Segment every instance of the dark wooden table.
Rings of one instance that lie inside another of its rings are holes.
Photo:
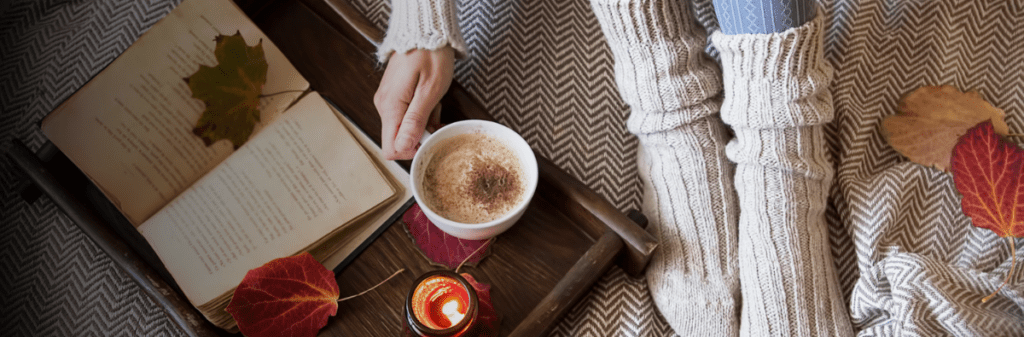
[[[536,195],[520,222],[499,237],[493,245],[492,254],[475,267],[462,269],[481,282],[491,284],[493,304],[501,317],[501,335],[520,336],[538,336],[547,332],[616,260],[629,274],[637,275],[643,270],[657,245],[648,233],[579,181],[538,155],[541,180]],[[373,56],[374,40],[379,41],[382,35],[343,0],[235,0],[282,51],[317,91],[337,105],[379,144],[380,140],[380,121],[371,100],[382,74]],[[221,335],[226,334],[206,323],[181,295],[144,242],[117,221],[81,201],[82,194],[52,172],[55,168],[38,158],[55,157],[53,147],[44,147],[43,154],[34,154],[16,144],[8,154],[32,179],[63,210],[167,311],[169,316],[191,335]],[[403,303],[414,279],[424,272],[434,269],[419,252],[401,225],[389,228],[348,266],[335,270],[342,296],[357,293],[372,286],[402,267],[407,271],[369,294],[340,304],[338,315],[331,319],[320,335],[345,336],[399,336],[404,324]],[[469,118],[493,120],[458,83],[454,83],[442,102],[442,114],[447,121]],[[61,163],[57,169],[65,170],[68,163]]]

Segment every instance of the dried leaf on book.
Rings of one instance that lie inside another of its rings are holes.
[[[208,146],[219,140],[224,139],[230,140],[236,150],[249,139],[256,125],[260,120],[259,99],[266,81],[268,68],[261,42],[249,47],[239,32],[231,36],[220,35],[216,38],[215,55],[218,64],[213,67],[203,65],[192,75],[185,79],[192,92],[193,97],[201,100],[206,104],[206,108],[193,129],[193,133],[203,139],[204,143]]]
[[[949,169],[952,150],[957,141],[967,130],[980,122],[991,120],[996,133],[1003,135],[1008,134],[1008,127],[1004,119],[1006,113],[986,102],[976,91],[962,92],[954,87],[946,85],[920,87],[904,97],[900,102],[898,114],[886,117],[882,123],[883,134],[890,145],[913,162],[945,171]]]

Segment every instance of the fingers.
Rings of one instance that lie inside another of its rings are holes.
[[[399,157],[412,157],[415,153],[419,142],[435,107],[438,103],[443,93],[440,86],[437,82],[437,78],[427,78],[421,80],[404,116],[398,131],[395,141],[395,149]]]
[[[401,158],[395,149],[394,143],[403,115],[397,111],[404,111],[404,108],[397,108],[395,109],[387,109],[388,113],[381,112],[381,120],[382,124],[381,137],[381,148],[385,159],[390,160],[405,159],[407,158]]]
[[[418,75],[389,66],[374,97],[374,104],[381,118],[382,127],[381,134],[381,147],[384,157],[389,160],[403,159],[395,149],[394,143],[401,123],[414,94]]]
[[[392,56],[374,98],[374,102],[382,121],[382,149],[386,159],[411,159],[414,155],[421,137],[439,101],[450,85],[453,71],[454,53],[449,47],[433,51],[415,50],[401,55],[397,54]]]

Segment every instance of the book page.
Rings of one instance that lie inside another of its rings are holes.
[[[335,115],[356,137],[359,142],[371,157],[375,158],[382,170],[386,170],[394,179],[397,189],[396,202],[387,205],[363,220],[363,226],[353,226],[351,233],[346,233],[344,239],[337,242],[329,242],[322,246],[313,248],[309,251],[321,261],[325,267],[332,270],[345,261],[350,259],[352,254],[382,226],[399,211],[403,209],[405,205],[413,196],[408,172],[395,161],[385,159],[382,149],[375,144],[371,138],[359,129],[355,124],[339,111],[332,106]]]
[[[239,31],[250,46],[261,41],[269,68],[263,94],[292,90],[306,90],[310,86],[284,56],[235,4],[227,0],[186,0],[166,17],[157,23],[105,69],[47,117],[42,126],[43,133],[76,164],[94,182],[135,226],[140,224],[233,152],[231,142],[222,140],[208,147],[192,131],[206,105],[193,97],[184,79],[198,70],[200,65],[215,66],[214,39],[218,34],[232,35]],[[274,119],[302,93],[295,92],[264,98],[261,103],[261,125],[257,125],[257,131]]]
[[[237,286],[247,271],[276,258],[290,256],[392,197],[396,192],[386,181],[354,137],[336,118],[319,94],[313,93],[301,100],[285,114],[155,215],[139,228],[193,304],[204,304]]]

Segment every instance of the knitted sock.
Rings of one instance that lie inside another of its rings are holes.
[[[776,34],[756,35],[728,35],[717,32],[712,35],[712,41],[721,53],[725,92],[721,114],[725,122],[733,127],[737,136],[727,146],[727,155],[737,164],[735,186],[740,200],[739,239],[739,267],[743,299],[741,336],[852,336],[852,330],[834,268],[824,215],[833,169],[822,126],[833,118],[832,98],[829,88],[833,70],[823,58],[822,33],[823,15],[802,26]]]
[[[739,288],[737,266],[737,200],[732,186],[733,166],[724,155],[727,132],[717,114],[720,104],[721,74],[717,65],[703,54],[706,35],[689,12],[688,4],[680,1],[636,1],[592,0],[592,5],[614,57],[616,79],[621,97],[633,108],[626,127],[640,139],[646,159],[641,168],[645,184],[645,212],[650,220],[650,229],[661,242],[647,269],[647,278],[655,304],[676,332],[685,336],[718,336],[739,334]]]

